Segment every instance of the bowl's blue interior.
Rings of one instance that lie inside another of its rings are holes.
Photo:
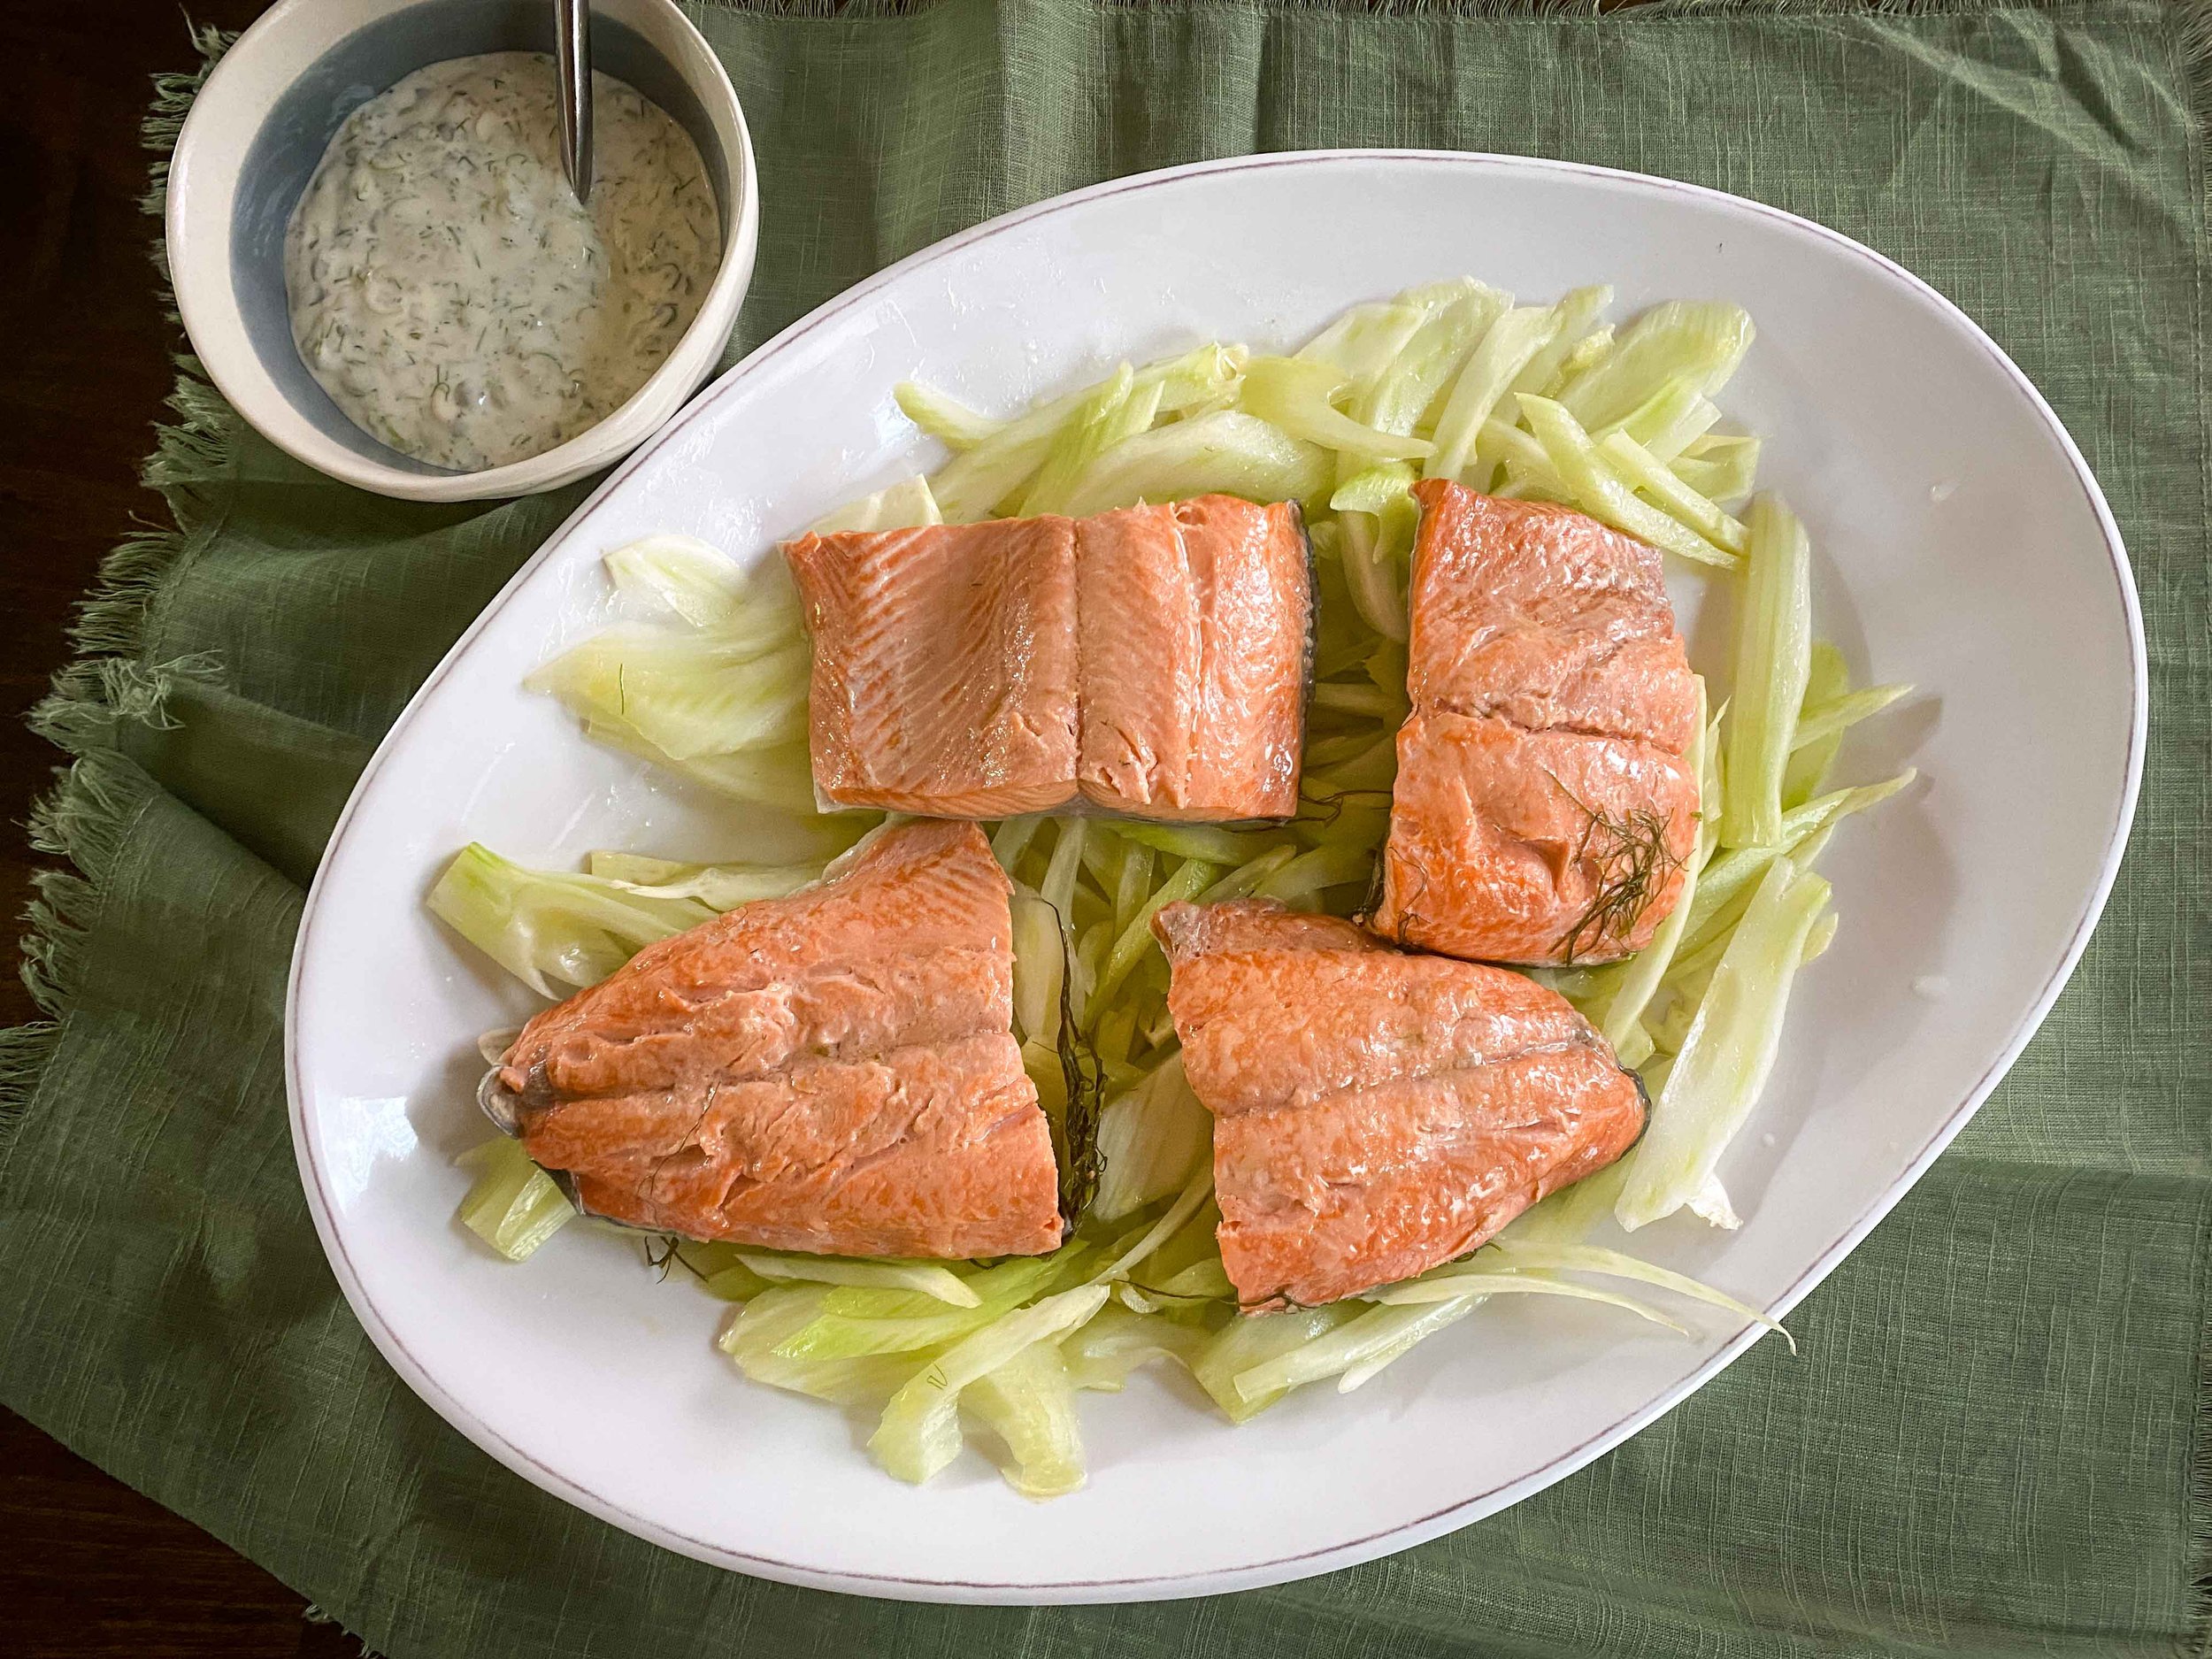
[[[291,334],[284,273],[284,244],[289,216],[338,127],[355,109],[418,68],[450,58],[502,50],[553,51],[552,9],[541,0],[427,0],[360,29],[332,47],[275,103],[250,145],[237,190],[231,234],[232,280],[243,325],[265,369],[296,410],[326,435],[359,456],[388,466],[431,475],[443,471],[396,452],[361,429],[342,412],[302,363]],[[595,69],[629,83],[670,114],[692,137],[709,170],[719,207],[726,250],[733,220],[729,172],[707,111],[682,78],[643,38],[626,27],[603,18],[595,20],[592,37]]]

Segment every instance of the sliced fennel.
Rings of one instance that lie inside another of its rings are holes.
[[[757,900],[786,896],[819,879],[823,869],[819,863],[778,865],[729,864],[685,864],[601,850],[589,856],[589,874],[619,883],[628,891],[642,898],[696,899],[718,913]]]
[[[1071,487],[1061,511],[1077,518],[1143,502],[1164,502],[1217,492],[1266,502],[1315,498],[1333,486],[1327,451],[1286,434],[1266,422],[1238,411],[1222,411],[1172,423],[1129,438],[1100,456]]]
[[[1370,1294],[1367,1299],[1388,1307],[1418,1306],[1502,1294],[1531,1294],[1587,1300],[1617,1307],[1686,1336],[1688,1329],[1641,1302],[1621,1294],[1529,1271],[1449,1268]]]
[[[833,1285],[908,1290],[956,1307],[976,1308],[982,1299],[971,1286],[941,1263],[903,1260],[842,1258],[760,1250],[739,1250],[735,1260],[757,1276],[769,1280],[792,1280]]]
[[[718,912],[697,898],[646,896],[624,883],[587,875],[533,871],[503,858],[473,842],[455,856],[426,898],[431,911],[541,995],[557,996],[557,985],[580,988],[599,983],[645,946],[707,921]]]
[[[1453,384],[1437,426],[1435,446],[1425,465],[1425,477],[1460,479],[1474,463],[1485,425],[1531,362],[1556,337],[1564,319],[1558,307],[1525,307],[1509,311],[1490,327]]]
[[[603,563],[616,591],[655,603],[691,625],[740,639],[750,637],[767,644],[787,636],[796,621],[797,596],[779,569],[764,566],[757,576],[749,576],[737,563],[699,538],[673,534],[651,535],[618,548],[606,555]]]
[[[1643,502],[1612,468],[1588,433],[1563,404],[1525,394],[1519,397],[1520,411],[1578,508],[1609,525],[1693,561],[1727,566],[1736,564],[1736,557],[1660,508]]]
[[[896,1478],[917,1483],[924,1482],[958,1455],[962,1442],[957,1418],[961,1394],[968,1386],[1013,1358],[1033,1343],[1053,1341],[1097,1312],[1110,1293],[1100,1284],[1062,1292],[1010,1314],[956,1343],[902,1386],[887,1406],[868,1447],[879,1463]]]
[[[1181,1189],[1211,1155],[1211,1117],[1190,1088],[1179,1051],[1150,1070],[1138,1084],[1108,1101],[1102,1116],[1097,1141],[1102,1171],[1091,1213],[1110,1222]]]
[[[1085,1325],[1060,1342],[1060,1350],[1077,1389],[1118,1393],[1131,1371],[1156,1358],[1171,1358],[1188,1367],[1210,1338],[1203,1329],[1160,1316],[1133,1312],[1118,1302],[1110,1302]]]
[[[968,1384],[961,1396],[961,1405],[1001,1440],[1007,1455],[1001,1468],[1009,1484],[1024,1496],[1042,1500],[1078,1490],[1087,1475],[1076,1409],[1076,1386],[1058,1345],[1041,1339]]]
[[[1781,1324],[1745,1303],[1695,1279],[1664,1269],[1617,1250],[1582,1244],[1544,1244],[1502,1239],[1494,1243],[1509,1267],[1558,1271],[1578,1271],[1645,1283],[1727,1310],[1782,1335],[1794,1353],[1795,1340]]]
[[[1335,365],[1317,360],[1279,357],[1254,357],[1248,365],[1240,395],[1240,407],[1296,438],[1371,462],[1418,458],[1428,454],[1432,447],[1425,441],[1378,430],[1347,416],[1333,401],[1346,390],[1349,382]]]
[[[810,528],[817,534],[874,531],[910,526],[936,525],[943,519],[926,478],[916,475],[849,503],[817,521]]]
[[[1828,883],[1781,856],[1774,860],[1716,968],[1638,1146],[1628,1156],[1629,1175],[1615,1211],[1618,1223],[1630,1232],[1688,1206],[1724,1225],[1733,1224],[1733,1214],[1714,1173],[1717,1160],[1763,1091],[1778,1049],[1790,990],[1809,935],[1829,898]]]
[[[1670,383],[1684,380],[1709,397],[1731,378],[1755,336],[1751,319],[1740,306],[1728,302],[1669,301],[1645,311],[1621,334],[1604,361],[1583,373],[1560,393],[1559,401],[1586,429],[1603,430],[1626,419]]]
[[[463,1161],[479,1171],[457,1213],[462,1223],[499,1255],[514,1263],[526,1260],[577,1213],[547,1172],[532,1162],[519,1142],[500,1135],[464,1154]]]
[[[1721,817],[1721,841],[1731,848],[1774,845],[1781,836],[1783,781],[1809,672],[1810,634],[1809,541],[1800,521],[1771,494],[1757,497],[1751,509],[1749,549],[1739,613],[1734,687],[1726,757],[1728,796]]]

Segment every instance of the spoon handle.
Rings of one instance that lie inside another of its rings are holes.
[[[588,0],[554,0],[557,67],[560,85],[561,149],[565,174],[579,203],[588,203],[593,179],[593,96]]]

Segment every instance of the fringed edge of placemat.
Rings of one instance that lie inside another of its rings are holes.
[[[31,848],[67,862],[35,872],[19,972],[43,1018],[0,1032],[0,1179],[4,1176],[36,1084],[58,1045],[74,996],[83,940],[96,920],[104,885],[129,827],[157,787],[116,745],[119,728],[128,724],[165,726],[165,703],[179,679],[205,675],[214,664],[202,657],[150,665],[144,659],[149,617],[166,575],[210,528],[206,486],[229,470],[237,419],[188,354],[178,356],[179,379],[167,401],[177,419],[157,426],[157,446],[141,470],[142,481],[165,499],[172,524],[144,528],[125,538],[107,555],[68,632],[74,655],[27,718],[30,727],[71,757],[51,789],[33,803],[27,826]],[[195,70],[155,78],[155,98],[142,124],[143,142],[153,154],[142,207],[157,219],[165,207],[169,157],[193,98],[235,35],[210,27],[192,27],[191,40],[202,60]],[[175,321],[162,239],[156,234],[151,255],[161,272],[160,298]]]

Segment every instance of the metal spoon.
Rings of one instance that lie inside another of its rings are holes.
[[[560,86],[561,152],[565,176],[579,204],[588,204],[593,178],[593,77],[589,28],[589,0],[554,0],[557,68]]]

